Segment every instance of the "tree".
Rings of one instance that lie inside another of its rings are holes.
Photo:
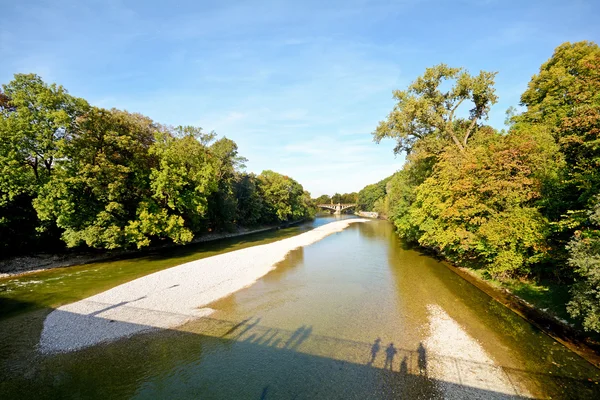
[[[36,198],[41,187],[49,180],[57,160],[63,157],[63,148],[76,128],[78,116],[85,112],[89,106],[84,100],[70,96],[63,86],[45,84],[38,75],[30,74],[16,74],[11,82],[5,85],[0,94],[0,248],[7,253],[42,245],[56,245],[55,238],[57,233],[52,225],[47,226],[44,233],[38,232],[39,224],[31,202]]]
[[[543,259],[547,249],[545,242],[548,231],[548,223],[539,211],[536,202],[540,195],[541,182],[554,166],[557,150],[551,135],[545,130],[514,131],[503,137],[489,128],[476,134],[470,147],[463,152],[451,146],[441,155],[432,175],[416,188],[416,197],[408,212],[409,225],[418,229],[418,241],[421,245],[436,249],[455,262],[473,264],[484,267],[491,275],[502,278],[529,272],[531,266]]]
[[[354,192],[350,193],[345,193],[341,195],[341,203],[347,203],[345,204],[352,203],[356,203],[358,199],[358,193]]]
[[[265,170],[258,177],[261,196],[264,201],[264,215],[263,220],[266,222],[275,222],[301,219],[310,216],[310,196],[305,193],[302,186],[297,182],[289,177],[277,173],[269,170]]]
[[[30,167],[38,184],[46,182],[51,173],[55,160],[61,157],[61,146],[70,136],[76,128],[77,117],[83,114],[89,107],[85,100],[70,96],[64,88],[55,84],[48,85],[38,76],[34,74],[16,74],[13,81],[3,87],[5,94],[3,98],[4,104],[9,97],[11,107],[2,107],[2,116],[8,128],[3,139],[14,144],[14,149],[17,153],[16,158],[20,164]]]
[[[308,218],[315,212],[309,195],[296,180],[267,170],[260,177],[240,172],[246,159],[238,155],[237,144],[228,138],[216,139],[214,132],[206,133],[194,126],[167,127],[157,124],[143,115],[92,107],[84,100],[70,96],[64,88],[55,84],[46,84],[36,75],[17,74],[0,92],[0,250],[5,254],[47,248],[55,250],[61,239],[68,247],[88,247],[102,249],[139,248],[164,241],[187,243],[196,235],[213,230]]]
[[[591,89],[585,87],[586,78],[590,73],[590,68],[597,64],[597,58],[600,53],[598,45],[592,42],[584,41],[573,43],[566,42],[556,48],[552,57],[541,66],[539,73],[533,76],[526,91],[521,95],[521,105],[527,107],[526,111],[516,119],[534,123],[542,123],[554,128],[554,133],[561,137],[557,128],[561,126],[563,118],[572,116],[576,112],[580,100],[576,94]]]
[[[359,206],[361,210],[369,211],[373,211],[374,206],[377,201],[385,196],[385,188],[388,181],[391,177],[389,177],[380,181],[375,184],[368,185],[358,192],[357,197],[357,201]]]
[[[218,188],[217,169],[221,167],[221,159],[214,157],[207,146],[214,138],[214,133],[204,134],[201,128],[187,126],[178,128],[170,132],[159,132],[150,152],[158,158],[158,166],[150,171],[150,185],[152,193],[152,199],[162,211],[160,215],[168,215],[168,222],[165,226],[173,231],[164,231],[165,235],[178,243],[190,242],[194,233],[200,231],[209,209],[209,198]],[[145,206],[141,212],[147,212]],[[142,230],[142,236],[147,234]]]
[[[572,300],[567,304],[567,309],[572,317],[581,318],[585,329],[600,332],[600,196],[596,196],[595,204],[587,213],[587,223],[585,228],[577,231],[568,246],[570,256],[568,261],[576,275],[576,281],[571,290]]]
[[[236,174],[234,188],[237,201],[236,219],[240,225],[247,226],[252,226],[258,224],[263,216],[264,202],[259,190],[259,182],[255,174],[239,173]]]
[[[235,175],[238,169],[244,168],[245,158],[239,156],[237,145],[234,141],[226,138],[221,138],[213,143],[209,149],[212,158],[215,163],[216,177],[218,184],[218,189],[209,196],[209,218],[212,229],[234,229],[236,221],[237,200],[234,188]]]
[[[563,117],[556,130],[567,167],[567,185],[578,194],[577,203],[584,208],[589,208],[594,200],[595,195],[600,192],[600,95],[600,49],[596,46],[597,51],[580,62],[581,71],[575,78],[573,84],[567,89],[566,97],[572,99],[573,106],[569,113]]]
[[[314,203],[318,205],[319,204],[330,204],[332,201],[331,197],[328,195],[325,194],[320,196],[314,200]]]
[[[136,217],[140,202],[150,196],[149,179],[150,168],[157,162],[149,153],[154,141],[155,125],[151,120],[138,114],[131,114],[121,111],[92,108],[78,119],[78,128],[64,144],[63,157],[56,162],[56,169],[35,200],[34,205],[41,220],[53,222],[63,230],[62,237],[69,248],[85,243],[88,247],[115,249],[135,244],[136,240],[126,232],[126,228]]]
[[[600,164],[600,99],[598,95],[600,88],[600,46],[591,42],[584,41],[575,43],[565,43],[556,48],[551,58],[541,66],[539,73],[533,77],[521,98],[521,104],[527,107],[525,112],[514,118],[515,122],[522,121],[546,126],[551,130],[565,157],[564,186],[561,201],[563,205],[562,213],[569,209],[583,211],[590,206],[589,202],[600,189],[600,176],[598,172]]]
[[[543,126],[550,130],[559,146],[564,159],[560,175],[552,185],[548,185],[545,191],[545,206],[544,213],[553,223],[555,231],[552,238],[552,246],[555,250],[553,258],[559,261],[558,268],[566,259],[567,255],[564,249],[576,230],[581,228],[587,221],[587,210],[592,206],[596,194],[600,192],[600,111],[600,47],[594,43],[584,41],[575,43],[565,43],[556,48],[551,58],[541,66],[539,73],[533,77],[521,98],[521,104],[527,107],[525,112],[513,118],[516,123],[526,123]]]
[[[410,153],[416,146],[436,155],[450,141],[462,152],[468,146],[468,140],[476,130],[479,120],[486,119],[490,108],[498,100],[493,86],[496,73],[482,71],[475,77],[462,68],[451,68],[443,63],[425,70],[424,75],[418,78],[405,91],[395,90],[392,96],[398,101],[386,120],[380,122],[373,135],[377,143],[384,138],[392,138],[397,140],[396,153],[403,151]],[[467,118],[458,118],[457,113],[461,105],[466,104],[465,101],[470,102],[472,107]],[[453,85],[448,91],[443,91],[446,81],[454,81]]]

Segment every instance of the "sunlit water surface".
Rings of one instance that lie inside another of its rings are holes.
[[[407,249],[394,234],[391,224],[380,220],[355,224],[312,245],[293,251],[277,268],[251,286],[208,306],[216,310],[209,318],[194,321],[175,330],[153,332],[67,354],[42,356],[36,350],[44,318],[54,307],[86,297],[129,280],[188,261],[288,237],[334,220],[330,216],[296,227],[209,244],[189,246],[131,259],[53,270],[0,281],[0,302],[3,317],[0,321],[0,398],[93,398],[104,399],[199,398],[298,399],[331,398],[442,398],[441,383],[419,369],[420,363],[452,362],[459,371],[480,371],[483,375],[488,367],[462,358],[440,359],[423,347],[429,334],[428,307],[433,305],[441,308],[478,342],[513,384],[538,398],[600,398],[599,371],[469,284],[434,259],[415,250]],[[499,394],[480,386],[470,394],[488,399]],[[386,361],[385,349],[392,342],[397,352]],[[374,343],[381,344],[374,354]]]

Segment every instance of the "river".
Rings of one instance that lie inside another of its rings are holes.
[[[600,398],[600,371],[453,273],[446,266],[414,249],[407,248],[395,235],[392,225],[382,220],[353,224],[346,229],[293,252],[271,272],[254,284],[207,306],[215,310],[213,314],[175,329],[148,333],[70,353],[43,356],[36,350],[45,316],[55,307],[78,300],[143,275],[192,260],[292,236],[333,220],[330,216],[300,226],[223,241],[168,250],[135,258],[46,271],[0,281],[0,398],[88,398],[109,399],[198,398],[247,399],[382,398]]]

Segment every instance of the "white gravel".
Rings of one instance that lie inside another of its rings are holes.
[[[204,306],[252,284],[273,269],[278,262],[282,261],[291,250],[314,243],[333,233],[343,230],[352,223],[365,222],[370,220],[357,218],[333,222],[296,236],[268,244],[251,247],[191,262],[157,272],[129,282],[88,298],[59,308],[50,313],[45,320],[38,349],[43,353],[68,352],[129,336],[148,330],[173,328],[193,319],[209,315],[213,311]]]
[[[445,399],[505,399],[517,397],[530,397],[524,388],[516,387],[504,370],[497,365],[476,340],[472,337],[438,305],[428,305],[430,335],[424,343],[427,354],[427,375],[439,381]]]

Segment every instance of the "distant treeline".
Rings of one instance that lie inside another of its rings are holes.
[[[340,203],[349,204],[353,204],[357,203],[358,199],[358,194],[355,192],[351,193],[347,193],[343,194],[336,193],[332,196],[326,195],[322,195],[317,198],[313,200],[316,205],[321,204],[329,204],[333,203],[336,204]]]
[[[217,230],[232,230],[237,226],[252,226],[306,218],[314,213],[308,192],[295,180],[272,171],[264,171],[259,176],[241,171],[245,159],[239,156],[235,142],[192,126],[173,127],[161,125],[142,115],[114,109],[108,110],[92,106],[83,99],[71,96],[62,86],[45,84],[40,77],[32,74],[16,74],[10,83],[3,85],[0,96],[0,256],[44,250],[57,251],[65,246],[107,249],[138,248],[162,242],[187,243],[197,235]]]
[[[406,152],[407,160],[403,169],[384,181],[366,187],[357,194],[367,208],[384,214],[394,223],[401,237],[437,251],[456,264],[482,269],[492,277],[501,280],[520,278],[547,279],[570,287],[571,299],[566,306],[571,316],[580,319],[586,329],[600,331],[600,48],[593,42],[579,42],[562,44],[533,77],[521,98],[521,113],[512,108],[507,113],[507,130],[499,131],[483,123],[497,99],[494,87],[495,73],[483,72],[473,76],[463,69],[439,65],[429,68],[406,89],[393,92],[397,103],[386,119],[381,122],[374,133],[375,139],[392,138],[397,141],[396,152]]]

